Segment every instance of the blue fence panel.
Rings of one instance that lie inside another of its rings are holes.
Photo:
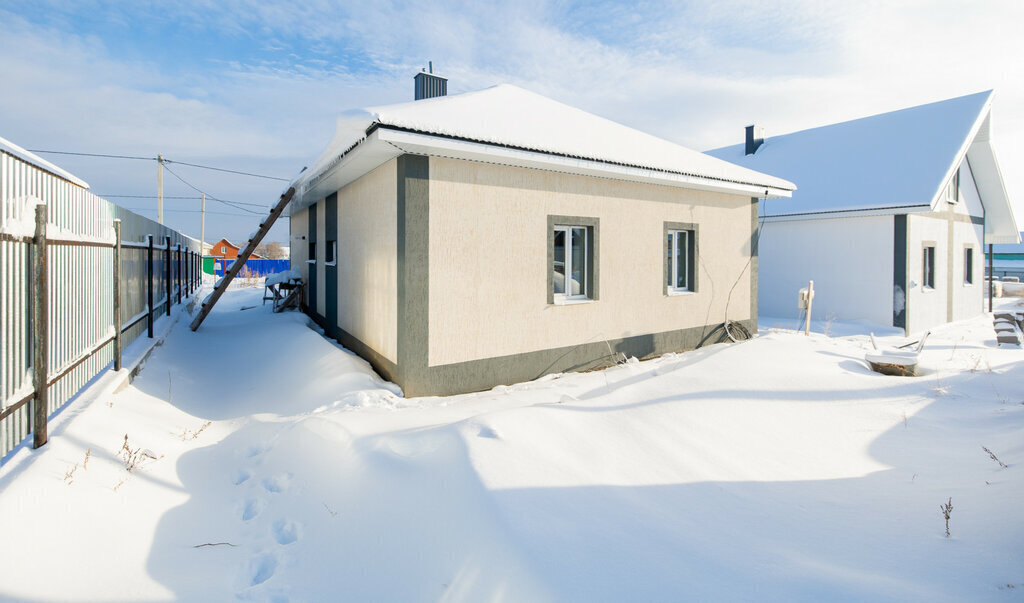
[[[249,259],[244,265],[243,270],[247,268],[250,271],[260,276],[265,276],[290,269],[290,260],[286,259]],[[228,268],[235,260],[215,259],[215,272],[216,276],[223,276]]]

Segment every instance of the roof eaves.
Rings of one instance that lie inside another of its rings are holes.
[[[540,154],[577,160],[589,161],[622,167],[647,170],[674,175],[755,187],[765,187],[778,190],[796,191],[796,186],[789,183],[792,188],[758,182],[753,182],[728,179],[700,174],[659,168],[645,165],[633,164],[586,156],[574,155],[537,148],[532,148],[452,135],[375,122],[367,132],[369,133],[379,128],[396,131],[431,136],[445,139],[486,145],[494,147]]]
[[[931,210],[931,204],[917,204],[915,205],[906,205],[882,207],[870,207],[864,208],[810,212],[775,214],[762,215],[763,218],[769,221],[803,220],[884,215],[895,215],[913,213],[924,213]]]

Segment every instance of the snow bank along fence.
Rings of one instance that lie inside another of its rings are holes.
[[[112,364],[120,371],[121,351],[143,333],[152,338],[154,320],[197,290],[200,271],[199,242],[106,201],[79,186],[0,149],[0,460],[32,432],[36,448],[46,442],[46,418],[61,408],[92,379]]]

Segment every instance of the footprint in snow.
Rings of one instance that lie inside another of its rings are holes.
[[[282,519],[275,522],[272,527],[273,536],[276,542],[281,545],[287,545],[296,542],[300,536],[301,529],[299,524],[292,521]]]
[[[265,490],[272,493],[282,493],[287,491],[290,485],[291,474],[285,473],[273,477],[265,478],[262,483]]]
[[[269,450],[269,446],[254,445],[247,448],[244,454],[247,458],[255,459],[263,454]]]
[[[254,498],[246,500],[241,517],[242,521],[250,521],[259,515],[263,510],[265,506],[265,502],[261,499]]]
[[[234,485],[240,485],[248,480],[252,477],[252,472],[246,469],[241,469],[236,472],[234,479]]]
[[[258,556],[250,560],[249,567],[250,586],[257,586],[269,580],[274,574],[277,568],[278,562],[276,556],[271,553],[267,553]]]

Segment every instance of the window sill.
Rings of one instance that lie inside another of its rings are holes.
[[[309,264],[314,264],[317,262],[314,260],[306,260],[306,263]]]
[[[337,267],[337,262],[335,261],[331,262],[325,262],[324,265],[327,266]]]
[[[922,286],[922,293],[929,294],[933,293],[937,290],[933,287]]]
[[[678,296],[688,296],[696,293],[693,291],[687,290],[671,289],[666,289],[666,295],[671,297]]]
[[[553,301],[553,304],[562,306],[565,305],[575,305],[591,303],[595,301],[595,300],[588,298],[560,298],[562,299],[556,297]]]

